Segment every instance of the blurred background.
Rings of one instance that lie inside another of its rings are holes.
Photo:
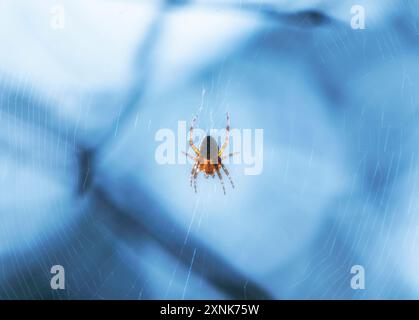
[[[0,0],[0,299],[419,299],[419,57],[419,2],[415,0],[340,0],[217,0],[183,1],[83,0]],[[242,165],[228,164],[236,187],[233,191],[226,181],[227,196],[223,195],[219,181],[199,176],[197,195],[189,185],[190,164],[160,165],[155,162],[156,132],[163,127],[177,132],[178,121],[189,121],[198,114],[198,127],[224,128],[226,111],[231,115],[231,128],[263,128],[263,172],[258,175],[244,175]],[[58,264],[65,268],[65,290],[50,289],[51,267]],[[365,290],[355,290],[350,287],[352,265],[362,265],[365,270]],[[351,8],[357,4],[365,7],[365,29],[351,28]]]

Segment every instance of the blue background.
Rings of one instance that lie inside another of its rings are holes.
[[[4,0],[0,4],[0,299],[187,299],[262,298],[285,299],[419,299],[419,157],[419,1],[379,1],[215,1],[28,1]],[[199,113],[199,127],[225,127],[225,112],[230,112],[232,128],[264,129],[264,165],[262,175],[243,175],[243,165],[228,165],[237,188],[223,195],[218,181],[198,178],[198,195],[189,186],[190,165],[158,165],[155,161],[155,133],[161,128],[177,129],[178,120],[190,120]],[[366,30],[351,29],[351,6],[359,3],[365,7]],[[66,290],[52,290],[50,268],[57,263],[65,268]],[[350,285],[352,265],[362,265],[365,270],[365,290],[353,290]],[[53,27],[56,4],[64,10],[64,28]]]

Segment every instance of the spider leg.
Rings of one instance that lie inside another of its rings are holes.
[[[199,172],[199,171],[198,164],[193,177],[194,187],[195,193],[197,193],[197,183],[196,185],[197,176]]]
[[[196,117],[194,117],[192,121],[192,123],[189,132],[189,143],[192,148],[197,155],[199,156],[200,154],[200,152],[198,148],[194,145],[193,140],[193,129],[195,125],[196,119]]]
[[[223,179],[221,174],[218,168],[217,167],[216,171],[222,185],[224,193],[225,196],[226,194],[225,187]]]
[[[231,153],[227,155],[222,156],[221,159],[224,160],[228,158],[233,157],[233,156],[238,154],[241,152],[234,152],[232,153]]]
[[[223,170],[228,178],[233,188],[235,188],[234,184],[228,170],[225,166],[225,165],[221,163],[221,166]]]
[[[227,117],[226,134],[225,140],[224,142],[218,153],[218,156],[221,156],[227,146],[229,142],[230,124],[230,120],[229,115],[227,112]]]
[[[190,185],[192,188],[193,179],[197,168],[197,164],[196,162],[192,168],[190,178]]]
[[[181,151],[181,152],[191,159],[195,161],[196,161],[197,158],[192,156],[193,155],[188,154],[187,152]]]

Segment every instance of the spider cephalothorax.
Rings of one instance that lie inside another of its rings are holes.
[[[196,118],[193,119],[190,131],[189,144],[197,156],[194,156],[184,153],[195,161],[191,174],[190,183],[194,185],[195,192],[197,192],[196,181],[199,172],[203,172],[207,178],[210,176],[215,177],[215,173],[219,178],[223,188],[224,194],[226,194],[223,179],[220,171],[223,170],[230,182],[233,188],[235,187],[227,169],[222,162],[222,159],[233,155],[223,156],[223,153],[228,144],[230,127],[229,122],[229,116],[227,113],[226,139],[221,148],[219,148],[216,140],[211,136],[206,136],[202,141],[199,149],[193,144],[193,129],[195,125]]]

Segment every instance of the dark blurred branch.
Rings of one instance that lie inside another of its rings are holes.
[[[94,189],[94,196],[97,200],[99,208],[94,211],[100,213],[100,219],[106,221],[106,226],[120,239],[126,242],[129,246],[133,246],[133,241],[140,241],[144,235],[152,239],[171,255],[183,264],[185,268],[189,268],[195,249],[196,253],[193,266],[193,272],[202,276],[211,284],[233,299],[272,299],[271,295],[256,283],[237,270],[215,252],[206,246],[199,240],[176,222],[170,214],[166,211],[154,200],[137,188],[130,188],[128,184],[114,185],[112,186],[128,198],[122,204],[111,200],[113,196],[97,185]],[[134,198],[129,198],[129,194],[132,194],[132,190],[138,190]],[[100,206],[104,206],[108,210],[100,210]],[[129,203],[129,210],[125,204]]]
[[[198,8],[221,10],[242,11],[261,15],[265,18],[271,19],[271,20],[288,24],[291,26],[306,27],[316,26],[326,24],[332,22],[333,19],[316,8],[312,8],[303,10],[297,10],[293,12],[279,10],[281,9],[274,5],[274,0],[272,4],[266,3],[262,3],[259,1],[215,1],[209,0],[204,2],[184,1],[168,1],[174,5],[182,5],[189,4],[189,8],[199,7]]]

